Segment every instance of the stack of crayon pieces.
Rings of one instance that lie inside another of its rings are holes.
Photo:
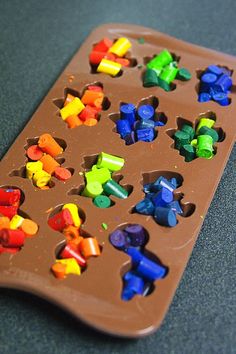
[[[52,176],[56,177],[59,180],[64,182],[70,178],[71,178],[71,174],[70,170],[62,167],[61,168],[60,164],[54,159],[63,152],[63,149],[57,142],[50,134],[45,133],[40,136],[37,145],[31,145],[27,150],[26,154],[29,160],[26,164],[26,178],[33,180],[34,185],[41,189],[46,190],[50,188],[50,183]]]
[[[104,97],[103,88],[98,85],[91,85],[86,88],[83,94],[81,99],[69,93],[66,96],[63,106],[60,110],[60,114],[62,119],[66,122],[68,127],[71,129],[81,125],[89,126],[93,126],[97,124],[99,119],[99,114],[103,107]]]
[[[189,162],[193,160],[198,157],[209,159],[213,158],[214,154],[214,144],[219,141],[219,136],[216,130],[214,128],[215,120],[208,118],[202,117],[199,122],[195,131],[190,124],[184,124],[181,129],[176,131],[174,135],[175,145],[175,149],[179,150],[181,155],[185,157],[185,161]]]
[[[66,243],[60,251],[55,263],[51,268],[53,273],[58,279],[62,279],[66,277],[66,275],[71,274],[79,275],[86,269],[87,261],[90,257],[95,257],[100,255],[101,253],[100,247],[96,238],[92,237],[84,237],[81,235],[82,231],[81,227],[84,222],[80,216],[77,205],[73,203],[70,203],[63,205],[62,210],[49,218],[48,224],[53,230],[61,232],[65,235]]]
[[[0,188],[0,254],[5,253],[14,254],[21,250],[24,245],[26,238],[34,236],[38,230],[38,225],[33,221],[20,215],[19,214],[19,208],[22,196],[20,189],[4,188]]]
[[[118,198],[124,199],[128,197],[128,191],[117,183],[112,177],[112,173],[120,170],[124,165],[124,159],[119,157],[102,152],[99,154],[98,159],[96,164],[92,166],[91,170],[85,173],[86,185],[82,193],[83,196],[92,198],[94,205],[100,208],[107,208],[111,206],[111,201],[109,197],[112,195]]]
[[[152,287],[153,282],[164,277],[166,273],[166,268],[146,256],[144,251],[144,247],[148,240],[147,233],[145,229],[138,224],[127,225],[123,230],[118,229],[111,233],[109,237],[110,242],[115,248],[128,254],[131,258],[132,265],[131,269],[123,275],[123,279],[124,285],[121,297],[123,301],[129,301],[136,295],[140,295],[144,296],[148,294]]]
[[[126,38],[122,37],[114,41],[113,41],[108,38],[104,38],[96,44],[93,47],[92,51],[89,56],[89,60],[91,65],[95,70],[97,72],[108,74],[112,76],[117,76],[121,72],[122,66],[126,67],[130,66],[130,60],[124,57],[128,51],[131,47],[131,42]]]

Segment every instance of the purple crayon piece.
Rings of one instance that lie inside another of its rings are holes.
[[[115,230],[115,231],[111,233],[109,237],[111,244],[115,247],[119,249],[123,249],[128,246],[127,233],[126,233],[123,231],[119,230]]]
[[[127,232],[129,240],[130,240],[130,245],[134,247],[138,247],[143,246],[146,242],[146,236],[144,228],[140,225],[136,224],[125,227],[125,231]]]

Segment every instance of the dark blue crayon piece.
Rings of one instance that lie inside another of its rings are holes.
[[[167,207],[171,208],[175,213],[179,214],[183,214],[183,211],[180,205],[179,201],[172,201],[171,203],[167,204]]]
[[[198,102],[207,102],[211,100],[211,95],[210,93],[202,92],[198,95]]]
[[[155,133],[154,129],[150,129],[148,128],[146,129],[136,130],[137,141],[140,141],[149,142],[153,141],[155,137]]]
[[[157,194],[156,193],[152,199],[153,204],[157,207],[164,207],[169,203],[173,201],[173,192],[172,192],[168,189],[164,187],[162,187],[161,192],[160,190]]]
[[[135,268],[138,265],[144,256],[137,248],[134,247],[130,247],[124,251],[131,257],[132,261],[132,264]]]
[[[214,91],[218,92],[222,92],[226,93],[231,89],[232,85],[232,78],[229,76],[225,74],[222,74],[215,83],[213,87]]]
[[[216,93],[212,96],[213,100],[222,106],[226,106],[230,104],[230,102],[227,94],[223,92],[218,92],[220,93]]]
[[[163,126],[166,124],[164,122],[158,121],[153,122],[155,123],[155,126]]]
[[[170,208],[161,207],[157,207],[155,210],[154,214],[154,218],[157,223],[163,226],[173,227],[176,226],[177,222],[176,213]]]
[[[135,106],[132,104],[124,104],[120,106],[120,109],[121,119],[127,119],[129,122],[131,127],[133,127],[134,124],[136,119],[135,120],[135,115],[136,111]]]
[[[147,198],[145,198],[145,199],[138,203],[135,207],[136,212],[140,214],[147,215],[153,215],[155,208],[152,201]]]
[[[154,117],[155,111],[153,107],[154,106],[148,105],[143,105],[138,108],[138,115],[141,120],[146,120],[153,119]]]
[[[126,119],[120,119],[116,121],[116,128],[118,133],[120,134],[121,138],[125,138],[126,135],[130,134],[132,130],[130,124],[130,122]]]
[[[136,141],[135,137],[135,133],[132,131],[131,133],[126,135],[124,138],[126,145],[131,145],[135,143]]]

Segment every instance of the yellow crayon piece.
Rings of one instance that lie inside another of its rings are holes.
[[[78,115],[85,107],[81,100],[77,97],[74,98],[74,99],[61,109],[60,108],[60,113],[63,120],[65,120],[70,116],[74,115]]]
[[[199,121],[198,125],[196,129],[196,134],[198,134],[198,133],[201,128],[201,127],[205,126],[209,128],[212,128],[214,126],[215,122],[214,120],[207,118],[201,118]]]
[[[110,75],[115,76],[119,73],[122,67],[122,65],[118,63],[105,59],[102,59],[97,69],[97,72],[105,73]]]
[[[81,273],[81,269],[77,262],[74,258],[69,258],[67,259],[60,259],[56,260],[56,263],[60,263],[66,265],[66,269],[65,273],[66,275],[71,274],[80,275]]]
[[[131,43],[127,38],[121,37],[110,47],[109,52],[114,54],[120,57],[123,57],[127,52],[131,46]]]
[[[24,218],[19,215],[14,215],[10,222],[10,229],[15,230],[19,228],[22,224],[24,220]]]
[[[70,211],[75,228],[76,227],[80,227],[81,223],[81,220],[79,216],[78,209],[77,205],[73,203],[68,203],[64,205],[62,209],[68,209]]]
[[[42,170],[43,166],[42,162],[41,161],[37,161],[35,162],[30,162],[26,163],[26,177],[30,179],[32,179],[35,173]]]
[[[51,175],[46,172],[47,171],[42,170],[41,171],[37,171],[34,175],[33,177],[33,181],[36,186],[40,188],[46,186],[50,180],[51,179]]]

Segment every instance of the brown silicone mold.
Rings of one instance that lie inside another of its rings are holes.
[[[125,337],[140,337],[155,331],[163,320],[188,261],[203,221],[220,179],[235,140],[236,120],[236,104],[235,93],[231,92],[231,105],[223,107],[211,102],[199,104],[196,98],[196,87],[199,82],[196,73],[213,63],[233,69],[232,79],[235,84],[236,58],[183,42],[147,28],[117,24],[107,24],[96,29],[87,39],[51,89],[27,125],[1,162],[1,186],[14,186],[21,189],[25,197],[23,208],[24,212],[39,225],[38,234],[27,243],[21,251],[15,255],[0,255],[0,286],[18,289],[38,295],[58,305],[89,325],[104,332]],[[167,92],[156,87],[143,88],[140,78],[141,72],[139,66],[124,68],[123,75],[113,80],[109,75],[92,73],[88,58],[92,45],[104,37],[114,38],[127,37],[132,43],[130,54],[139,63],[166,48],[172,53],[177,53],[181,60],[181,65],[191,70],[192,78],[189,82],[178,82],[178,89]],[[103,251],[99,257],[90,259],[88,268],[81,276],[71,275],[63,280],[56,279],[49,270],[54,261],[57,246],[64,242],[63,234],[54,231],[47,225],[49,214],[62,205],[69,202],[76,203],[83,212],[86,219],[86,233],[97,239]],[[148,234],[147,250],[158,257],[159,262],[165,266],[168,271],[164,278],[155,282],[152,290],[148,296],[136,296],[130,301],[122,301],[120,294],[122,290],[122,274],[129,268],[130,260],[128,255],[115,249],[109,242],[109,233],[128,224],[141,224]],[[54,187],[45,192],[35,187],[24,178],[18,178],[24,172],[12,173],[25,164],[24,147],[27,141],[31,142],[45,132],[61,139],[67,145],[63,155],[66,165],[74,169],[74,175],[65,183],[55,183]],[[126,163],[118,174],[123,176],[121,184],[133,189],[129,197],[123,200],[117,200],[111,208],[103,209],[95,208],[90,199],[80,195],[80,188],[84,183],[83,173],[97,154],[102,151],[124,157]],[[164,112],[166,125],[158,130],[158,138],[150,143],[140,142],[127,147],[114,130],[114,121],[110,118],[119,112],[120,102],[128,102],[137,104],[152,97],[158,99],[158,112]],[[160,226],[150,217],[131,212],[133,208],[143,197],[142,184],[162,174],[166,177],[175,176],[180,178],[182,185],[176,192],[176,198],[180,198],[185,217],[178,217],[178,224],[172,228]],[[194,125],[196,119],[207,112],[211,112],[216,116],[217,128],[221,129],[222,140],[217,146],[217,154],[210,160],[198,158],[188,164],[171,146],[171,136],[181,123],[180,118],[185,119]],[[104,91],[110,102],[101,113],[99,124],[91,128],[83,125],[76,129],[68,129],[57,113],[63,98],[63,94],[68,88],[79,95],[87,85],[94,82],[102,83]],[[138,43],[141,36],[144,40],[144,44]],[[107,229],[102,227],[102,223],[107,223]]]

